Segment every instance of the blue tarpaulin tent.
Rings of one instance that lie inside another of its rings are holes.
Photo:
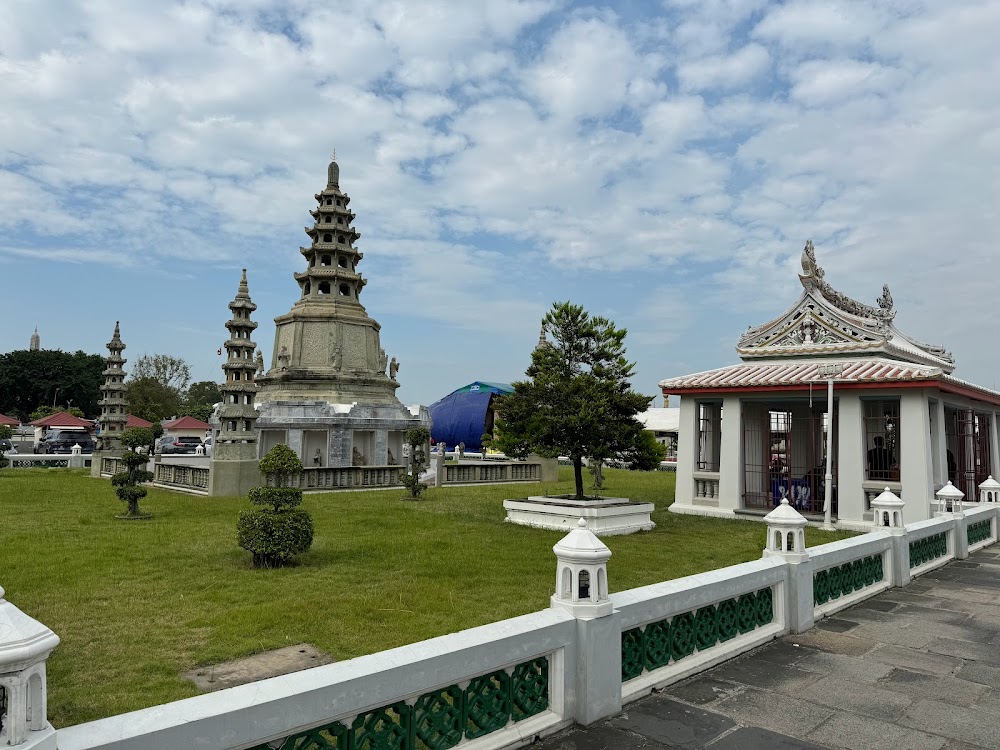
[[[464,442],[467,450],[478,451],[482,450],[481,437],[485,432],[493,433],[492,401],[498,395],[510,394],[513,390],[509,384],[477,381],[458,389],[429,406],[433,425],[431,432],[432,439],[435,443],[443,442],[452,447]]]

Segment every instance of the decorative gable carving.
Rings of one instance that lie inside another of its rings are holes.
[[[921,343],[900,333],[893,324],[895,313],[888,285],[884,285],[875,307],[859,302],[833,289],[825,279],[825,272],[816,260],[812,241],[806,243],[801,258],[802,273],[798,276],[805,291],[792,308],[778,318],[759,326],[750,328],[741,336],[736,350],[743,358],[765,358],[855,353],[879,353],[895,359],[939,367],[949,373],[954,369],[954,359],[944,348]]]

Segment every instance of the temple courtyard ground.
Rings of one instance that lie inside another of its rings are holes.
[[[92,479],[84,472],[59,469],[0,469],[0,582],[11,602],[55,631],[63,640],[48,662],[49,714],[54,726],[65,726],[195,695],[200,691],[184,674],[244,656],[307,643],[337,661],[547,608],[554,584],[555,559],[551,549],[563,534],[504,524],[504,498],[569,491],[572,473],[564,467],[558,483],[429,489],[421,502],[403,502],[401,490],[308,494],[303,506],[313,514],[316,540],[295,567],[255,571],[235,541],[236,515],[250,504],[243,498],[203,498],[152,488],[141,506],[155,515],[150,522],[118,521],[113,517],[123,509],[107,480]],[[655,531],[606,540],[613,553],[609,569],[611,591],[618,591],[759,558],[765,542],[763,524],[681,516],[666,511],[674,495],[674,474],[607,470],[605,493],[655,503]],[[808,545],[842,537],[810,528]]]
[[[821,621],[807,633],[788,636],[625,707],[623,714],[587,729],[570,730],[531,747],[535,750],[803,750],[815,748],[846,748],[850,750],[983,750],[1000,748],[1000,547],[995,545],[922,576],[904,589],[892,589]]]

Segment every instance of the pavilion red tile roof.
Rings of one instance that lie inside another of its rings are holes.
[[[20,420],[7,416],[3,414],[0,414],[0,425],[12,427],[16,427],[20,426]]]
[[[127,420],[125,426],[127,428],[139,428],[152,427],[153,423],[133,415],[127,413]]]
[[[212,428],[209,424],[190,416],[184,416],[174,420],[163,424],[164,430],[208,430]]]
[[[795,390],[825,383],[827,378],[820,373],[820,367],[831,361],[815,359],[744,363],[663,380],[659,383],[662,393],[671,394],[748,391],[786,388]],[[881,358],[862,358],[843,361],[843,373],[833,378],[836,386],[875,387],[881,384],[903,386],[927,385],[1000,404],[1000,393],[967,382],[944,373],[941,368]]]
[[[36,427],[54,428],[55,427],[92,429],[94,425],[91,421],[77,417],[67,412],[58,412],[42,419],[32,421],[30,424]]]

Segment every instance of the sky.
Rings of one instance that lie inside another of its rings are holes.
[[[383,348],[400,361],[401,401],[427,404],[474,380],[510,381],[523,377],[545,310],[568,299],[625,327],[636,390],[656,397],[658,380],[733,363],[739,333],[780,314],[797,300],[800,250],[810,238],[832,287],[871,305],[888,282],[903,333],[951,349],[959,376],[990,388],[998,385],[1000,178],[1000,1],[624,0],[604,5],[546,0],[348,2],[4,0],[0,7],[0,279],[6,306],[0,325],[0,352],[26,348],[36,324],[44,347],[103,353],[118,319],[129,357],[163,352],[189,361],[194,380],[222,380],[220,347],[242,267],[246,267],[259,326],[254,338],[270,358],[274,324],[300,296],[292,274],[305,268],[299,249],[334,148],[359,231],[365,308],[381,324]]]

